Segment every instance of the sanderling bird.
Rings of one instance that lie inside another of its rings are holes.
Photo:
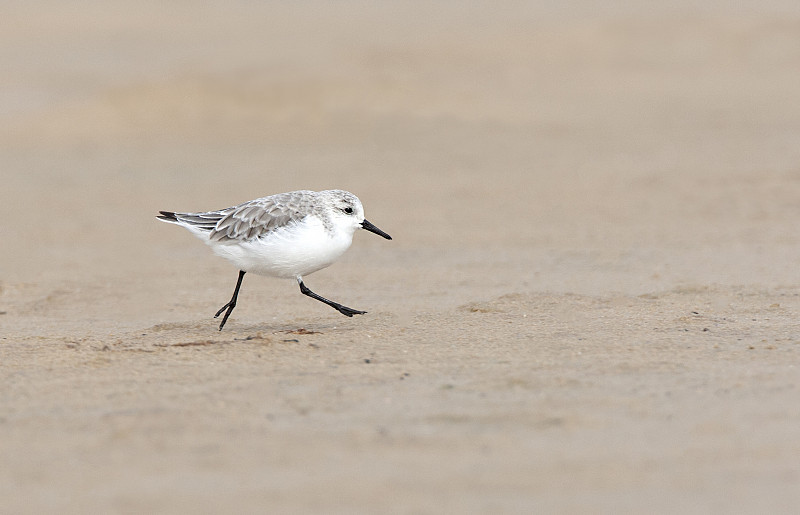
[[[367,312],[353,309],[327,299],[311,291],[303,282],[303,277],[331,265],[350,247],[355,230],[361,228],[391,240],[390,236],[365,219],[362,204],[356,196],[344,190],[310,191],[302,190],[264,197],[221,210],[196,213],[180,213],[161,211],[158,219],[185,227],[211,247],[216,254],[227,259],[239,268],[238,278],[231,300],[217,311],[215,318],[226,312],[218,328],[221,332],[236,304],[243,277],[248,272],[271,276],[296,279],[303,294],[327,304],[348,317]]]

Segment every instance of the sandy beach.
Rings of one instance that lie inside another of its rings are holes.
[[[785,1],[652,5],[579,1],[555,4],[467,2],[326,3],[9,2],[0,18],[0,217],[0,513],[798,513],[800,498],[800,3]],[[236,310],[221,333],[213,315],[232,294],[238,272],[185,230],[155,220],[158,210],[204,211],[288,190],[350,190],[363,200],[367,219],[393,236],[392,242],[361,230],[340,262],[305,279],[311,290],[368,313],[351,319],[300,294],[294,281],[247,275]]]

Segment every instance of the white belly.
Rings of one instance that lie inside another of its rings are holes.
[[[241,270],[262,275],[291,278],[307,275],[330,265],[334,262],[348,249],[352,242],[352,231],[336,231],[332,234],[326,231],[319,220],[310,218],[299,224],[276,230],[265,237],[245,242],[207,242],[219,256],[226,258]]]

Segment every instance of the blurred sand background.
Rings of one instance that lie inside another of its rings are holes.
[[[545,4],[513,2],[4,2],[0,20],[0,236],[0,513],[350,513],[618,513],[786,513],[800,510],[800,10],[798,2],[601,2],[578,0]],[[247,275],[238,307],[222,333],[212,315],[231,295],[237,272],[184,230],[156,221],[156,210],[208,210],[291,189],[345,188],[361,196],[368,219],[395,237],[391,243],[364,231],[339,263],[305,279],[314,291],[370,313],[350,319],[300,294],[294,282]]]

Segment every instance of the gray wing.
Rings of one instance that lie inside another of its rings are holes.
[[[208,227],[211,223],[209,238],[213,241],[222,241],[233,240],[244,241],[257,238],[273,230],[302,220],[307,213],[307,206],[303,206],[303,200],[308,201],[308,191],[300,191],[274,195],[250,201],[234,207],[215,212],[194,214],[198,221],[192,224],[202,228]]]

